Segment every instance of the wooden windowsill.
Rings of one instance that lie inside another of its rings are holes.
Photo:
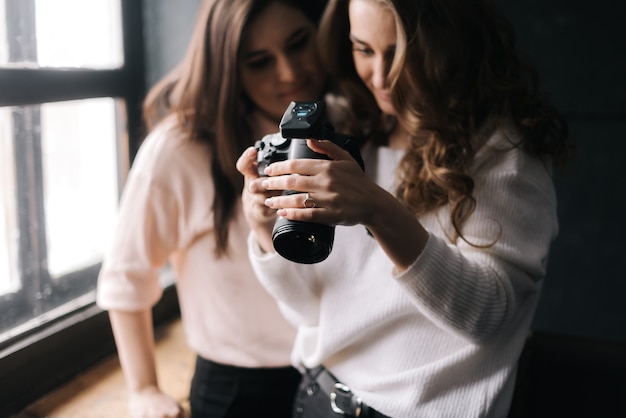
[[[113,356],[104,360],[70,382],[31,405],[12,418],[122,418],[128,416],[126,386],[117,356]],[[161,389],[179,401],[188,410],[188,394],[196,356],[187,345],[180,318],[160,327],[156,331],[157,344],[156,348],[157,370]]]

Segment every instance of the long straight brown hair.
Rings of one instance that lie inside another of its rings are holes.
[[[252,20],[269,5],[277,1],[302,11],[316,25],[327,0],[206,0],[201,6],[192,36],[185,55],[181,62],[149,91],[143,105],[144,121],[148,130],[153,130],[167,115],[175,115],[177,122],[188,141],[205,143],[210,148],[212,177],[215,192],[212,206],[216,236],[216,252],[218,256],[226,254],[228,242],[228,227],[234,216],[234,210],[242,190],[243,181],[235,166],[237,159],[245,149],[254,142],[247,116],[252,107],[252,103],[243,91],[238,77],[239,55],[240,46],[246,30]]]

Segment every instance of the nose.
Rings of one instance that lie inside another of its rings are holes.
[[[385,89],[387,86],[387,79],[389,68],[389,63],[384,57],[380,57],[375,60],[373,67],[372,74],[372,82],[373,86],[377,89]]]
[[[288,83],[296,81],[298,70],[297,72],[298,65],[296,61],[287,56],[283,56],[278,58],[277,63],[277,74],[280,81],[283,82]]]

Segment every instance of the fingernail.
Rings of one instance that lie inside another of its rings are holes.
[[[283,217],[287,215],[287,210],[285,209],[278,209],[277,211],[277,215]]]
[[[271,173],[271,166],[266,166],[264,170],[264,173],[268,175],[272,174]]]
[[[271,198],[266,198],[264,202],[264,203],[266,206],[271,208],[273,203],[273,199]]]
[[[264,181],[263,180],[261,184],[266,190],[269,186],[269,181],[265,180]]]

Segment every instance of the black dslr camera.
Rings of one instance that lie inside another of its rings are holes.
[[[325,102],[320,101],[315,102],[292,102],[284,113],[280,125],[280,133],[268,135],[256,142],[258,170],[259,175],[265,176],[264,171],[266,167],[274,162],[292,159],[329,159],[326,155],[320,154],[313,151],[306,144],[306,138],[329,140],[348,151],[363,169],[364,165],[359,149],[359,143],[352,137],[334,132],[332,124],[326,120],[325,113],[326,109]],[[316,263],[325,260],[331,252],[334,240],[334,226],[322,224],[289,220],[282,218],[278,218],[273,228],[272,239],[275,250],[286,259],[296,262],[306,264]],[[295,194],[300,192],[286,190],[283,195]]]

